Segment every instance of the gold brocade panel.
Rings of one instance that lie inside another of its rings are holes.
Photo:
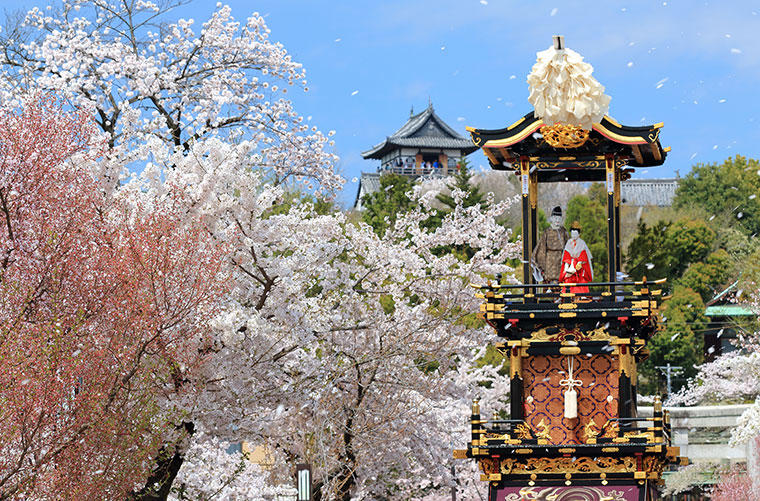
[[[585,443],[587,438],[584,429],[589,422],[593,421],[596,429],[601,429],[609,419],[618,417],[618,390],[619,386],[617,357],[609,355],[594,355],[590,357],[583,355],[573,355],[573,378],[582,382],[581,386],[576,386],[578,407],[577,412],[578,418],[570,420],[564,418],[564,392],[567,388],[560,385],[560,381],[568,378],[568,356],[559,355],[555,356],[532,356],[523,360],[523,366],[525,421],[535,431],[546,431],[542,424],[548,427],[550,444],[578,444]]]

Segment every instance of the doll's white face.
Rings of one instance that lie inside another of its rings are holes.
[[[553,215],[549,217],[550,227],[555,230],[559,229],[560,226],[562,221],[562,217],[557,215]]]
[[[574,240],[577,240],[579,236],[579,231],[574,229],[573,228],[570,232],[570,238]]]

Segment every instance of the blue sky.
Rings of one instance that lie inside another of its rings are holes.
[[[466,125],[500,129],[531,110],[525,77],[535,61],[535,53],[550,46],[552,34],[564,34],[566,45],[582,54],[595,68],[594,74],[612,98],[609,113],[624,125],[665,122],[660,142],[673,148],[665,166],[639,171],[635,177],[670,177],[678,170],[683,176],[695,162],[715,162],[736,154],[760,158],[760,42],[760,1],[690,1],[582,2],[570,1],[535,2],[496,0],[397,0],[385,1],[261,0],[228,0],[236,18],[242,20],[255,10],[265,15],[273,40],[279,41],[307,70],[310,92],[291,94],[299,111],[324,131],[336,129],[336,152],[341,156],[340,167],[348,182],[340,199],[344,205],[352,204],[357,188],[351,179],[376,168],[376,162],[363,160],[359,154],[395,131],[408,118],[411,106],[420,111],[431,99],[438,114],[464,135]],[[180,16],[206,20],[217,1],[196,0],[181,10]],[[488,165],[480,150],[470,157],[474,165]]]

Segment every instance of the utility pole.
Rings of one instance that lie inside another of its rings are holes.
[[[672,392],[672,377],[680,375],[683,371],[683,368],[680,366],[673,366],[669,363],[664,366],[656,366],[666,377],[667,395],[670,396]]]

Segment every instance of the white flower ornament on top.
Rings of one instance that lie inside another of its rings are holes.
[[[594,123],[600,122],[609,109],[610,96],[604,94],[605,88],[592,75],[593,69],[592,65],[583,61],[583,57],[575,51],[564,47],[563,37],[555,35],[553,47],[537,53],[537,60],[527,78],[530,90],[529,101],[533,106],[537,117],[542,118],[546,125],[563,124],[580,126],[583,130],[591,130]]]

